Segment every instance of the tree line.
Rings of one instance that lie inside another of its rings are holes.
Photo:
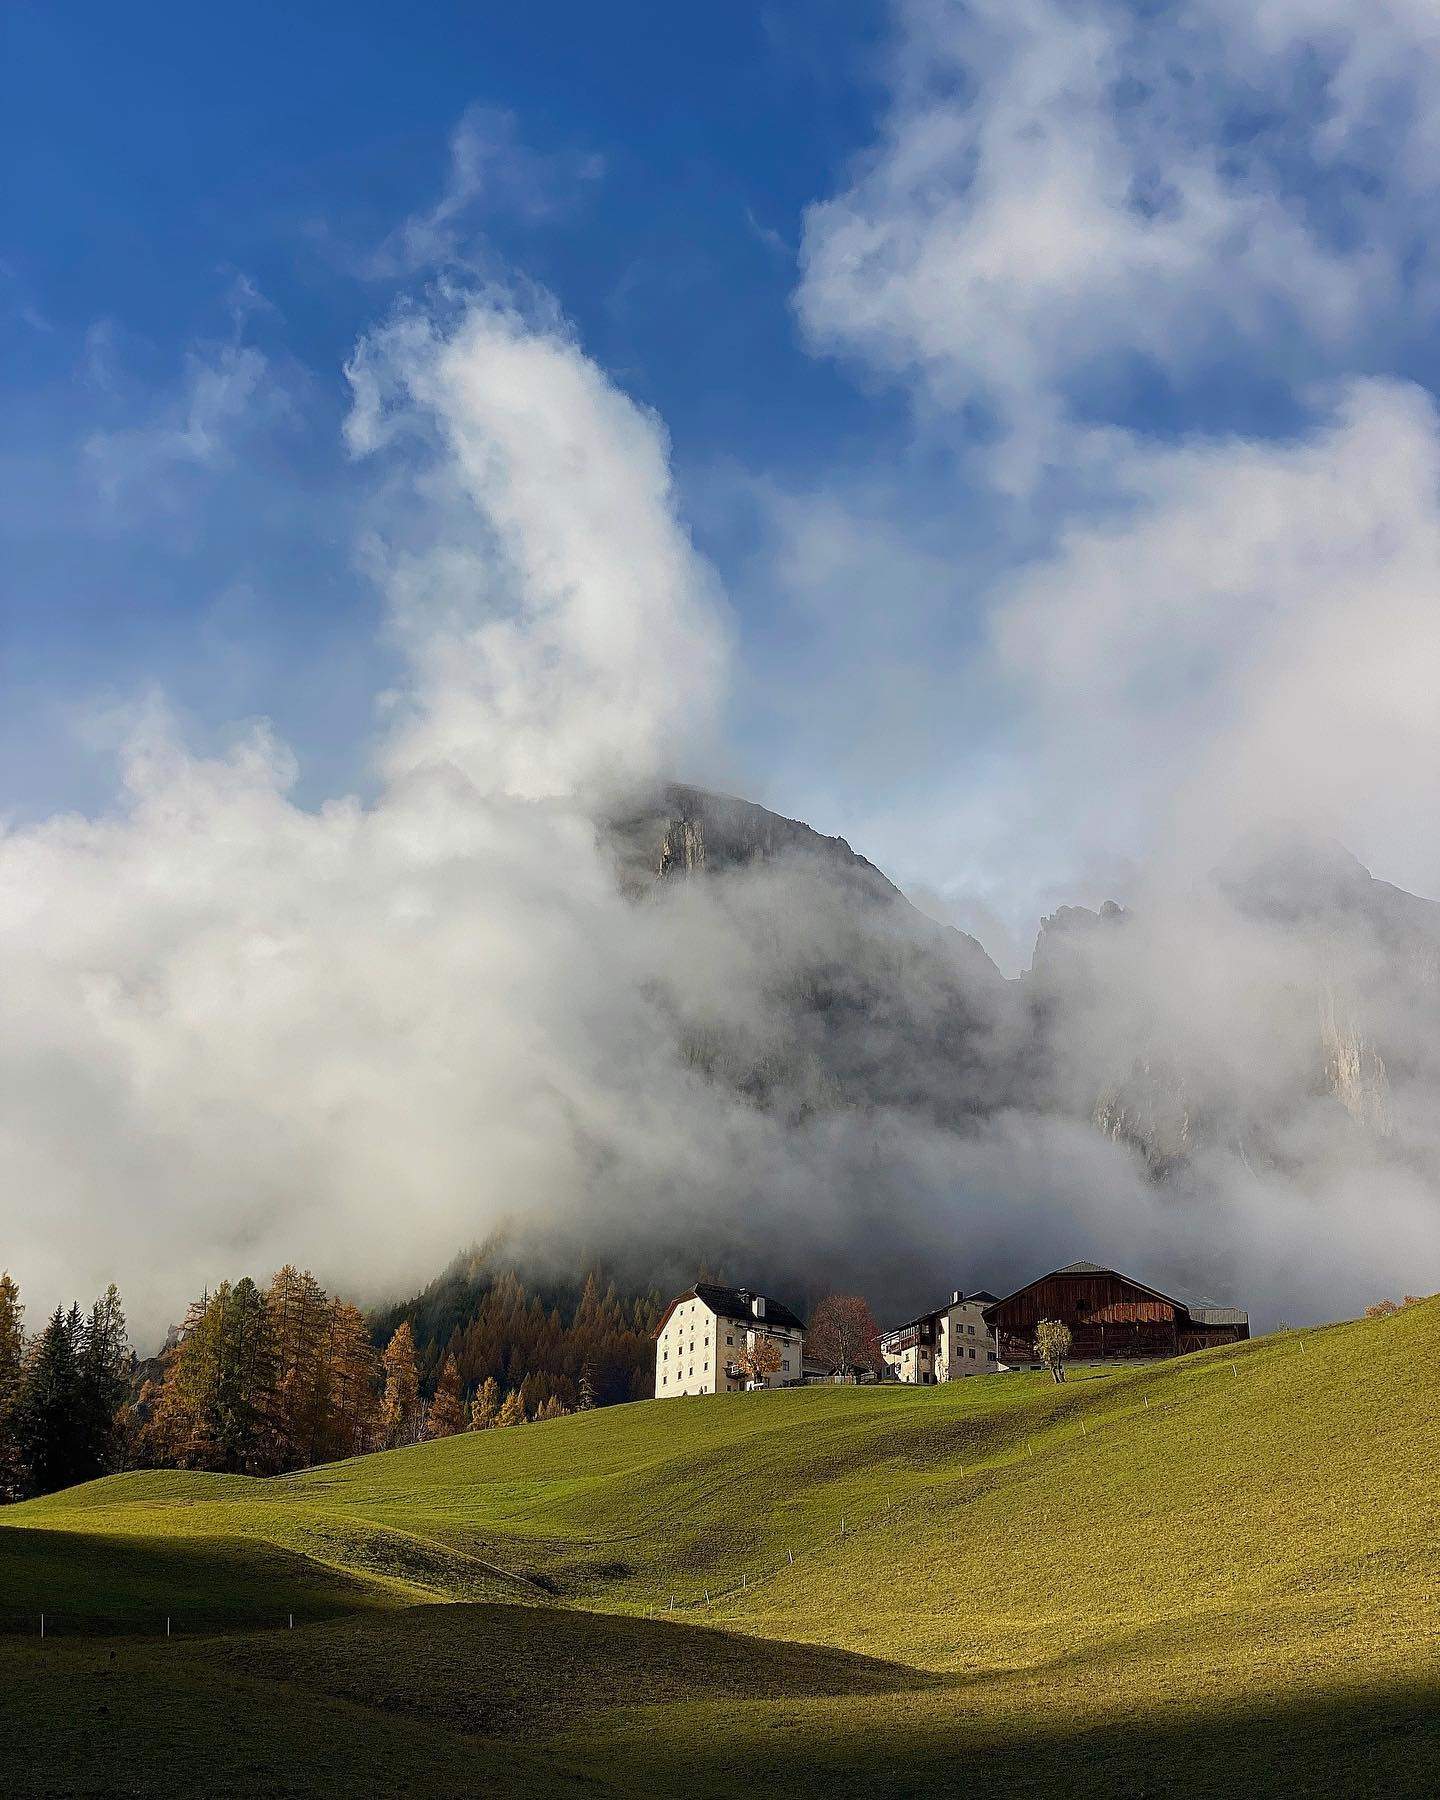
[[[68,1311],[57,1307],[40,1331],[27,1339],[19,1287],[7,1271],[0,1275],[0,1501],[50,1491],[98,1476],[125,1465],[130,1422],[128,1402],[134,1361],[118,1292],[112,1284],[86,1315],[74,1304]]]
[[[113,1284],[88,1313],[58,1308],[38,1333],[27,1337],[19,1287],[8,1272],[0,1278],[0,1502],[41,1494],[126,1468],[165,1466],[264,1476],[470,1430],[514,1427],[645,1391],[638,1375],[650,1307],[635,1308],[589,1278],[568,1321],[528,1293],[513,1271],[500,1273],[466,1317],[454,1319],[445,1343],[418,1346],[410,1317],[376,1318],[326,1291],[311,1273],[286,1264],[263,1288],[250,1277],[224,1282],[196,1299],[158,1357],[141,1364],[130,1345],[120,1297]]]

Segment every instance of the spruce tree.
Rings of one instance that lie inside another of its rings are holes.
[[[80,1364],[84,1322],[76,1305],[67,1314],[58,1306],[27,1355],[14,1415],[14,1436],[28,1492],[48,1494],[82,1479],[85,1467]]]
[[[119,1435],[116,1421],[127,1396],[134,1360],[128,1340],[126,1321],[117,1287],[112,1282],[103,1297],[95,1302],[85,1327],[79,1355],[80,1408],[79,1453],[88,1479],[111,1471],[118,1466]]]
[[[17,1499],[23,1490],[23,1467],[14,1432],[14,1418],[22,1382],[25,1348],[23,1324],[24,1307],[20,1300],[18,1286],[7,1271],[0,1275],[0,1502]]]

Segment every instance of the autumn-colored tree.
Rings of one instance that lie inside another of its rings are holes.
[[[1398,1313],[1402,1308],[1392,1299],[1386,1298],[1367,1307],[1364,1316],[1369,1319],[1388,1317]]]
[[[273,1276],[266,1298],[275,1357],[274,1442],[273,1452],[277,1468],[286,1469],[308,1466],[324,1457],[332,1406],[331,1368],[329,1358],[331,1319],[329,1298],[311,1273],[287,1264]]]
[[[739,1368],[752,1386],[768,1385],[769,1379],[783,1368],[783,1355],[779,1344],[765,1332],[752,1330],[747,1345],[738,1358]]]
[[[374,1449],[379,1405],[380,1360],[372,1344],[363,1316],[354,1305],[337,1300],[331,1304],[328,1348],[330,1404],[327,1455],[346,1457]]]
[[[278,1466],[275,1437],[277,1363],[270,1312],[264,1294],[247,1276],[233,1285],[226,1281],[190,1307],[145,1434],[145,1453],[150,1461],[234,1473],[268,1473]]]
[[[551,1395],[541,1406],[535,1414],[535,1421],[540,1422],[567,1416],[568,1410],[555,1395]]]
[[[1041,1320],[1036,1327],[1034,1348],[1037,1358],[1049,1369],[1055,1382],[1063,1382],[1065,1378],[1065,1363],[1073,1342],[1071,1329],[1061,1321]]]
[[[473,1431],[488,1429],[495,1425],[501,1405],[501,1399],[498,1384],[493,1377],[488,1377],[476,1392],[471,1405],[469,1428]]]
[[[527,1422],[523,1400],[518,1391],[512,1390],[506,1396],[495,1419],[495,1427],[500,1428],[522,1425]]]
[[[866,1300],[860,1295],[829,1294],[816,1305],[804,1341],[805,1354],[824,1365],[833,1373],[848,1375],[853,1368],[877,1371],[883,1368],[879,1330]]]
[[[465,1417],[457,1366],[453,1356],[447,1356],[442,1366],[426,1420],[425,1436],[434,1440],[458,1434],[464,1427]]]
[[[423,1423],[413,1333],[407,1320],[394,1333],[382,1357],[385,1387],[381,1411],[381,1428],[383,1440],[388,1448],[417,1441]]]

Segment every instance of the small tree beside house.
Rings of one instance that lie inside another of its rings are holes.
[[[767,1334],[757,1331],[752,1334],[749,1342],[738,1358],[738,1366],[750,1385],[759,1386],[767,1385],[769,1378],[780,1371],[783,1366],[783,1356],[779,1344]]]
[[[1058,1383],[1065,1379],[1064,1366],[1072,1345],[1072,1334],[1070,1328],[1061,1321],[1044,1319],[1037,1324],[1035,1334],[1035,1351],[1038,1359],[1050,1370],[1053,1380]]]
[[[824,1297],[816,1306],[805,1334],[804,1347],[806,1356],[847,1378],[855,1368],[878,1371],[884,1368],[879,1329],[868,1304],[862,1296],[833,1294]]]

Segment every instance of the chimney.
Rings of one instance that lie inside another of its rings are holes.
[[[955,1290],[952,1295],[952,1305],[957,1305],[961,1303],[962,1299],[962,1290]]]
[[[765,1315],[765,1300],[763,1296],[756,1295],[753,1299],[751,1303],[753,1313],[758,1318],[763,1319]]]

